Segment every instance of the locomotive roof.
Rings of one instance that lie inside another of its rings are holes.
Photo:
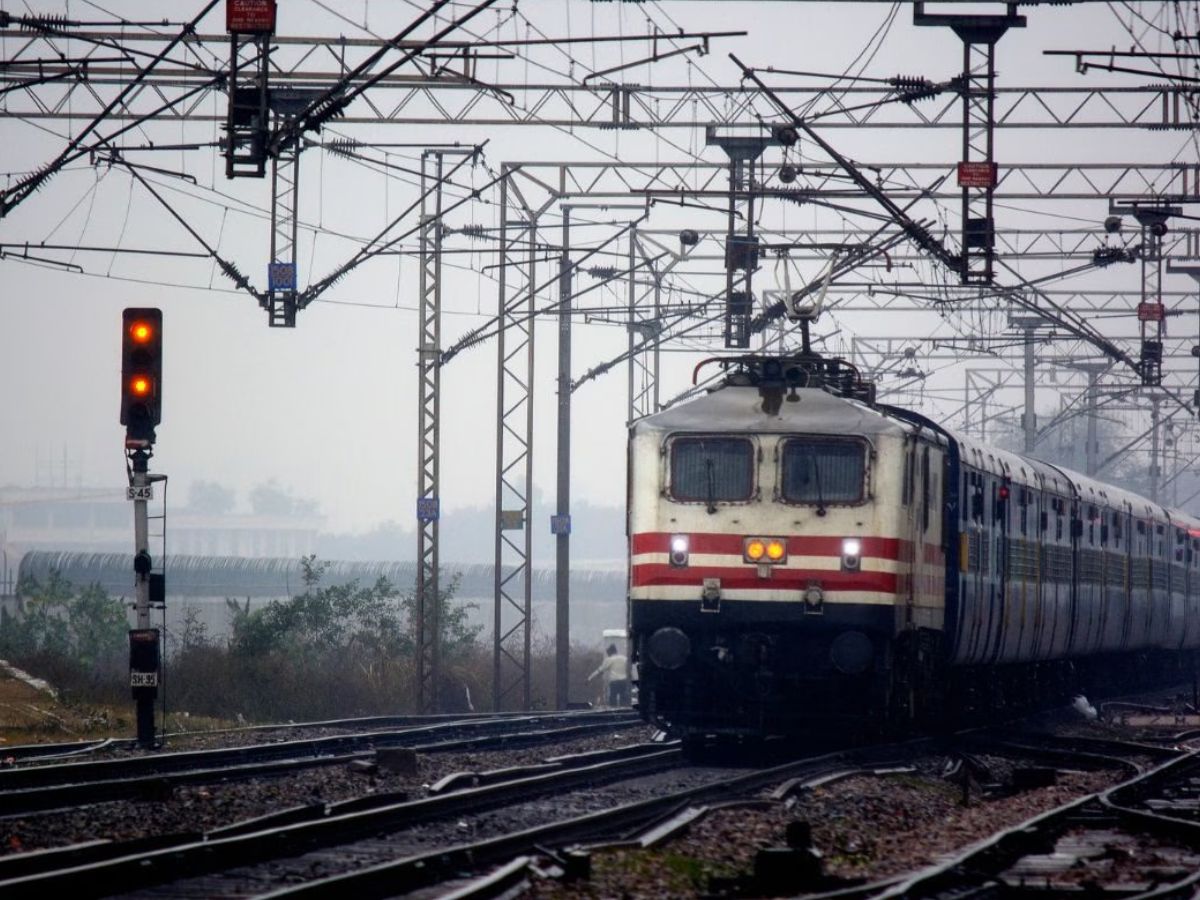
[[[631,427],[634,435],[650,433],[664,434],[677,431],[708,433],[790,433],[899,436],[913,431],[916,425],[859,402],[816,388],[797,388],[798,402],[783,401],[777,415],[765,414],[763,400],[756,386],[724,386],[698,398],[636,421]],[[957,443],[962,461],[1009,477],[1016,484],[1035,485],[1035,471],[1047,488],[1066,497],[1077,493],[1082,502],[1111,507],[1128,503],[1134,516],[1168,518],[1178,525],[1193,530],[1200,529],[1200,520],[1181,510],[1173,510],[1133,493],[1091,477],[1058,466],[980,443],[974,439],[937,426],[943,435]],[[940,437],[925,430],[935,441]]]
[[[889,418],[859,402],[836,396],[820,389],[797,389],[798,402],[784,400],[777,415],[769,415],[763,411],[763,400],[757,388],[746,386],[727,386],[695,399],[639,420],[632,426],[634,433],[683,431],[698,432],[749,432],[877,435],[886,433],[900,435],[912,430],[911,426]]]

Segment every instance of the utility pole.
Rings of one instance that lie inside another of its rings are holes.
[[[1093,477],[1097,474],[1099,466],[1098,421],[1098,381],[1101,374],[1109,370],[1113,366],[1113,361],[1097,362],[1073,361],[1059,361],[1058,366],[1083,372],[1087,375],[1088,382],[1085,395],[1086,438],[1084,451],[1085,465],[1085,474]]]
[[[1161,473],[1159,448],[1160,444],[1159,430],[1160,426],[1160,407],[1161,399],[1158,395],[1151,397],[1151,465],[1149,470],[1150,482],[1149,493],[1151,501],[1155,503],[1160,502],[1159,493],[1160,477]]]
[[[562,243],[559,274],[559,315],[557,397],[558,428],[556,513],[551,522],[551,531],[556,537],[556,708],[565,710],[569,704],[570,610],[569,605],[570,543],[571,526],[570,505],[571,387],[572,270],[570,256],[570,205],[562,205]]]
[[[1035,350],[1036,330],[1049,324],[1046,320],[1039,317],[1010,317],[1010,324],[1021,329],[1024,334],[1024,408],[1022,419],[1024,438],[1024,453],[1029,454],[1033,453],[1036,444],[1037,430],[1035,399]]]
[[[1200,287],[1200,266],[1175,265],[1168,261],[1167,270],[1168,274],[1188,274]],[[1197,387],[1193,395],[1193,414],[1200,418],[1200,380],[1198,380]],[[1198,321],[1198,328],[1197,343],[1192,346],[1191,353],[1200,366],[1200,321]],[[1197,377],[1200,379],[1200,372]]]

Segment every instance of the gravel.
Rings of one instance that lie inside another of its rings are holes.
[[[149,801],[121,801],[0,819],[0,854],[62,846],[103,837],[113,840],[126,840],[144,836],[203,831],[294,806],[327,803],[375,793],[404,792],[414,799],[425,795],[426,786],[453,772],[487,770],[538,763],[551,756],[624,746],[649,740],[654,732],[648,727],[634,727],[540,747],[497,751],[419,755],[417,775],[407,776],[378,771],[370,775],[345,764],[303,770],[292,774],[221,783],[177,786],[165,796]]]
[[[913,871],[990,834],[1121,780],[1117,772],[1063,773],[1057,785],[998,799],[974,799],[963,807],[960,788],[931,775],[945,760],[923,759],[920,772],[902,775],[856,776],[817,788],[794,800],[753,807],[718,809],[691,827],[688,832],[650,850],[611,849],[593,853],[591,880],[567,886],[551,879],[537,882],[528,896],[543,898],[587,898],[692,896],[712,890],[711,880],[750,874],[758,848],[784,847],[787,824],[801,819],[811,825],[814,845],[822,853],[824,874],[831,879],[877,880]]]

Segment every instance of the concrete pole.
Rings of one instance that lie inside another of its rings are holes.
[[[1092,368],[1087,371],[1088,381],[1086,404],[1087,411],[1086,418],[1085,473],[1090,476],[1097,475],[1098,463],[1097,407],[1097,385],[1099,373],[1096,369]]]
[[[1027,324],[1023,326],[1024,336],[1024,411],[1022,419],[1024,432],[1024,452],[1029,455],[1033,452],[1036,441],[1036,423],[1034,373],[1035,353],[1034,355],[1035,324]]]
[[[1159,407],[1161,402],[1159,397],[1152,397],[1151,402],[1151,464],[1149,473],[1150,477],[1150,499],[1155,503],[1159,502],[1160,467],[1159,438]]]
[[[570,535],[571,376],[572,274],[570,259],[570,208],[565,205],[562,209],[562,249],[559,284],[560,292],[558,349],[559,361],[557,388],[558,419],[556,531],[556,705],[558,709],[566,709],[569,701],[569,655],[570,649],[569,608]]]

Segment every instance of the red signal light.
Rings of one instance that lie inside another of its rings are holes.
[[[130,336],[135,343],[143,344],[151,340],[154,336],[154,328],[151,323],[144,321],[134,321],[130,327]]]
[[[140,397],[146,397],[151,395],[153,386],[152,380],[143,376],[135,376],[129,383],[130,392],[135,396]]]
[[[1001,485],[999,489],[998,494],[1000,500],[1008,500],[1010,493],[1009,487]]]

